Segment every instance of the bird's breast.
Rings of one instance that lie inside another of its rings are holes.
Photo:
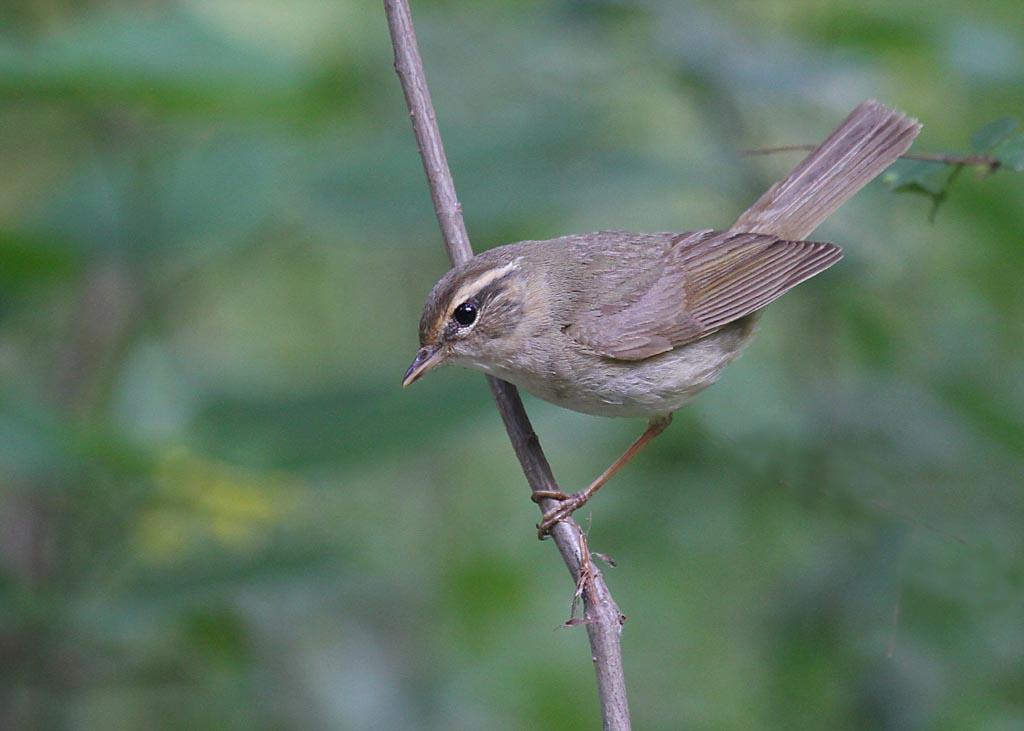
[[[503,363],[491,363],[479,369],[506,380],[540,398],[561,407],[593,415],[649,418],[677,411],[697,394],[715,382],[724,368],[739,356],[754,330],[754,317],[738,321],[698,341],[640,361],[628,361],[603,358],[574,343],[566,343],[542,353],[535,347]]]

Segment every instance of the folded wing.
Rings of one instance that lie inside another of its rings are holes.
[[[565,330],[569,336],[607,357],[624,360],[640,360],[692,342],[762,308],[792,288],[837,262],[843,256],[839,247],[829,243],[785,240],[771,235],[749,233],[700,231],[680,235],[664,248],[664,267],[661,274],[641,292],[634,292],[619,310],[608,306],[578,314],[575,323]]]

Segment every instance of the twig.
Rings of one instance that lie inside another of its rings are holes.
[[[904,153],[900,158],[940,163],[948,165],[961,166],[986,166],[992,173],[1001,166],[1001,161],[995,157],[984,155],[969,155],[963,156],[950,154]],[[815,145],[808,144],[758,148],[743,150],[742,154],[746,156],[765,155],[785,152],[800,151],[809,151],[815,149]]]
[[[395,68],[402,85],[448,256],[454,266],[473,256],[434,114],[407,0],[384,0],[395,56]],[[623,617],[614,601],[600,572],[580,549],[587,544],[579,525],[570,519],[558,522],[550,532],[575,583],[582,586],[587,621],[586,625],[596,671],[604,729],[608,731],[629,731],[630,723],[620,645]],[[515,387],[489,376],[488,381],[514,450],[532,491],[549,494],[559,489]],[[542,498],[539,503],[542,512],[556,507],[556,502]]]

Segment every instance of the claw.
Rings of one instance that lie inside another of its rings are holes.
[[[551,510],[544,513],[541,523],[537,526],[538,530],[538,537],[541,541],[547,536],[556,524],[571,517],[575,511],[582,507],[589,499],[592,493],[584,490],[579,492],[559,498],[553,498],[559,500],[559,505]]]

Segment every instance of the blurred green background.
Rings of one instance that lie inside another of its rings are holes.
[[[553,547],[534,538],[537,515],[481,375],[449,368],[402,392],[423,298],[447,267],[397,79],[381,4],[346,0],[4,1],[0,23],[0,729],[565,729],[600,727],[585,631],[555,628],[567,618],[573,587]],[[636,729],[1024,729],[1024,236],[1024,177],[963,173],[933,223],[928,199],[869,186],[816,234],[845,246],[846,260],[772,306],[749,352],[581,514],[593,548],[618,560],[605,574],[626,616],[624,651]],[[863,98],[879,97],[925,122],[916,151],[969,151],[971,134],[990,121],[1024,113],[1024,37],[1019,0],[520,1],[484,2],[414,2],[415,19],[451,163],[476,247],[609,228],[655,231],[724,226],[799,157],[742,158],[739,149],[817,141]],[[527,397],[527,407],[563,486],[580,488],[641,432],[642,422],[578,416]]]

